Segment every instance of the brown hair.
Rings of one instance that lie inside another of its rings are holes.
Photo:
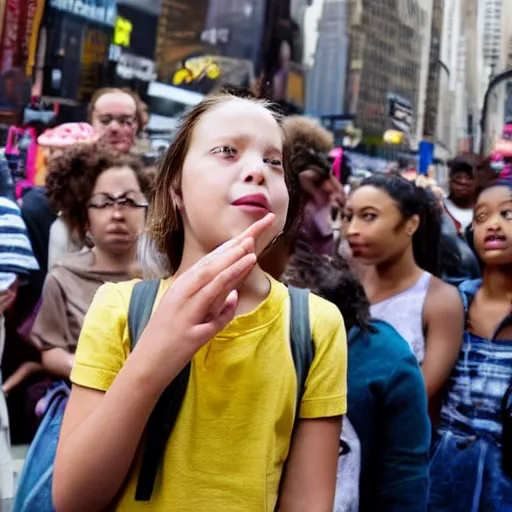
[[[156,178],[148,216],[147,232],[149,237],[153,242],[157,251],[166,256],[169,260],[171,271],[176,271],[181,262],[183,250],[184,238],[183,226],[178,212],[172,197],[172,193],[179,191],[181,184],[181,173],[183,165],[190,143],[194,128],[206,113],[218,106],[231,100],[248,101],[262,105],[273,115],[279,125],[282,126],[282,117],[271,103],[246,97],[242,98],[226,91],[208,96],[200,103],[192,108],[184,118],[165,156]],[[285,229],[288,233],[299,221],[297,213],[299,207],[297,196],[294,192],[297,184],[291,173],[289,163],[289,148],[283,131],[283,163],[285,174],[285,180],[289,191],[290,201]]]
[[[73,234],[77,235],[82,242],[85,238],[88,221],[88,209],[87,205],[97,180],[102,173],[113,168],[128,167],[135,172],[142,193],[149,194],[150,181],[139,159],[130,155],[119,155],[101,142],[91,144],[79,144],[68,149],[58,156],[50,160],[46,182],[47,195],[51,205],[56,211],[61,212],[63,218]]]

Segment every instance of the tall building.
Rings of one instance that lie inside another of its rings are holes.
[[[430,22],[431,6],[422,0],[395,0],[384,3],[377,0],[352,0],[351,7],[350,31],[349,74],[346,102],[346,110],[356,118],[357,126],[363,129],[364,143],[380,152],[386,151],[382,147],[382,136],[387,129],[396,127],[396,121],[393,117],[397,105],[399,105],[400,127],[409,137],[408,145],[415,142],[420,100],[425,101],[425,92],[420,84],[423,75],[427,79],[426,69],[428,61],[423,49],[429,46],[426,37],[430,39]]]
[[[318,35],[311,68],[308,73],[307,86],[307,96],[306,107],[308,112],[313,115],[344,115],[345,93],[347,74],[349,39],[348,33],[349,11],[349,0],[324,0],[322,12],[318,25]]]
[[[501,41],[503,4],[510,0],[482,0],[481,4],[482,10],[480,15],[484,21],[483,38],[483,56],[486,72],[491,76],[499,72],[501,61]],[[510,24],[510,19],[506,21]]]
[[[440,57],[442,31],[443,27],[444,0],[434,0],[432,8],[429,65],[427,80],[427,89],[425,101],[425,109],[423,130],[423,134],[425,138],[433,139],[437,147],[437,122],[440,87],[441,64]]]

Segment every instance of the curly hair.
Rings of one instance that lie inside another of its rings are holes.
[[[134,171],[143,194],[147,196],[150,190],[150,180],[139,159],[130,155],[120,155],[114,152],[105,144],[99,143],[76,145],[64,151],[50,161],[46,181],[46,188],[47,196],[53,209],[61,213],[63,219],[71,230],[80,240],[84,241],[87,229],[88,219],[88,210],[87,205],[97,180],[102,173],[113,168],[128,167]]]
[[[345,327],[348,332],[355,325],[365,331],[369,330],[370,314],[370,304],[362,285],[350,268],[348,262],[338,255],[333,258],[311,252],[306,244],[299,243],[288,264],[285,274],[281,280],[286,284],[309,289],[313,292],[336,305],[344,317]]]
[[[292,171],[296,175],[298,175],[309,167],[315,168],[319,172],[323,174],[327,177],[331,172],[331,162],[329,161],[328,154],[333,148],[334,144],[334,138],[331,132],[322,127],[316,120],[303,116],[288,116],[283,123],[283,129],[292,149],[291,160]]]

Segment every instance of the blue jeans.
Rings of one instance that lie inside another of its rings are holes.
[[[430,497],[429,512],[512,512],[512,480],[504,474],[501,468],[501,450],[494,444],[486,440],[472,436],[460,436],[448,431],[444,434],[436,445],[430,466],[431,492]]]

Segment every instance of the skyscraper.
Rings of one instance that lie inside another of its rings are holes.
[[[412,112],[412,124],[409,129],[410,134],[414,134],[420,93],[421,66],[427,62],[421,49],[429,42],[424,40],[430,26],[429,17],[423,0],[394,0],[386,3],[376,0],[352,0],[351,8],[349,72],[348,88],[346,102],[347,112],[355,116],[359,127],[363,129],[364,140],[366,144],[374,147],[382,145],[382,136],[386,129],[390,128],[389,103],[391,98],[397,100],[403,107]]]
[[[345,91],[347,75],[349,40],[349,0],[324,0],[322,15],[319,22],[317,43],[312,68],[308,71],[307,88],[307,111],[314,115],[338,115],[344,113]]]

